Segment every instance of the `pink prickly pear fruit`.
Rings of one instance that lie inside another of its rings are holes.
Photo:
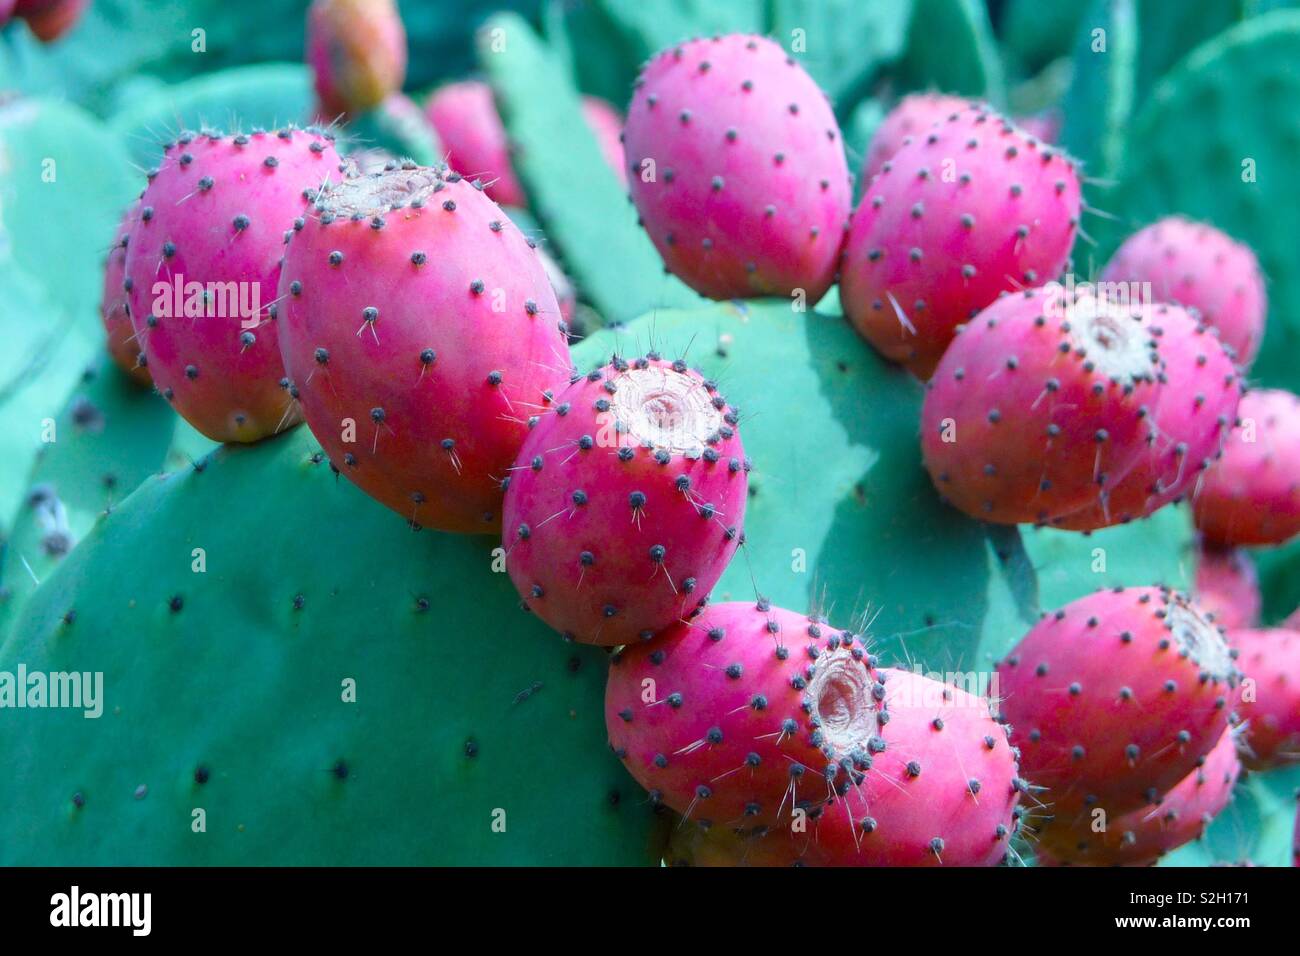
[[[840,291],[845,313],[860,333],[886,358],[902,364],[923,380],[931,375],[958,328],[1005,292],[1055,279],[1065,266],[1076,234],[1081,209],[1080,184],[1074,162],[983,107],[971,107],[952,116],[900,148],[870,183],[855,214],[842,256]]]
[[[869,183],[887,161],[905,144],[924,134],[937,124],[976,105],[975,101],[962,97],[938,93],[914,93],[904,97],[885,117],[872,135],[861,173],[863,181]]]
[[[693,838],[679,839],[672,850],[691,865],[812,866],[994,866],[1007,855],[1010,838],[1018,826],[1017,803],[1024,784],[1018,777],[1016,759],[1004,728],[990,716],[988,700],[908,671],[882,669],[878,674],[886,689],[884,704],[890,717],[883,731],[885,747],[870,757],[824,806],[809,809],[806,818],[781,826],[713,827]]]
[[[49,43],[59,38],[75,26],[90,3],[90,0],[18,0],[10,5],[12,15],[26,20],[34,35],[44,43]],[[0,14],[0,24],[9,18]]]
[[[760,37],[735,34],[680,43],[653,56],[638,78],[624,129],[632,197],[644,226],[669,270],[697,291],[713,299],[786,296],[802,288],[809,303],[819,300],[833,281],[839,248],[851,205],[851,185],[839,129],[828,100],[808,74],[774,42]]]
[[[711,383],[679,361],[670,363],[653,355],[628,362],[616,356],[612,363],[576,380],[555,397],[552,410],[540,417],[523,444],[509,478],[505,498],[503,532],[507,571],[529,610],[568,638],[591,644],[618,645],[644,639],[688,616],[706,599],[742,540],[749,467],[738,430],[738,414]]]
[[[1208,543],[1219,546],[1268,545],[1282,544],[1300,532],[1300,438],[1300,398],[1283,390],[1260,389],[1247,392],[1238,406],[1238,427],[1228,437],[1221,460],[1205,474],[1192,500],[1196,525]]]
[[[556,297],[561,319],[567,324],[572,324],[577,305],[576,290],[572,281],[551,255],[538,248],[538,257],[542,263]]]
[[[613,106],[603,99],[592,96],[583,96],[581,100],[582,113],[588,125],[592,130],[607,162],[622,180],[626,175],[626,166],[622,141],[623,118]]]
[[[497,533],[501,527],[501,483],[528,433],[529,419],[548,405],[552,393],[568,383],[572,365],[558,306],[535,247],[482,191],[457,173],[407,164],[327,186],[289,243],[280,280],[282,353],[308,425],[333,464],[362,490],[417,525],[458,532]]]
[[[505,130],[496,109],[491,88],[481,81],[462,81],[444,85],[433,92],[426,105],[427,115],[448,154],[447,159],[452,168],[465,176],[482,180],[490,197],[501,205],[526,207],[527,199],[522,186],[513,172]]]
[[[692,822],[715,821],[719,824],[776,825],[789,819],[796,808],[808,811],[820,807],[882,750],[884,684],[879,683],[876,663],[857,634],[832,628],[824,620],[777,608],[761,600],[756,604],[740,602],[709,605],[693,618],[675,623],[651,640],[628,645],[613,656],[606,691],[606,722],[611,747],[656,803],[662,803]]]
[[[1280,628],[1254,629],[1243,628],[1230,632],[1229,642],[1237,652],[1237,665],[1245,675],[1238,712],[1246,724],[1242,761],[1250,769],[1256,771],[1294,765],[1300,758],[1300,632]]]
[[[1223,733],[1212,749],[1197,761],[1196,768],[1176,784],[1156,802],[1106,822],[1105,829],[1093,830],[1088,821],[1075,832],[1054,834],[1051,850],[1039,851],[1039,865],[1148,866],[1166,854],[1201,837],[1209,823],[1231,802],[1233,790],[1242,770],[1235,733],[1230,729]]]
[[[8,23],[13,15],[18,0],[0,0],[0,28]]]
[[[320,108],[326,119],[332,121],[342,116],[355,116],[376,107],[390,94],[400,90],[405,77],[407,58],[406,34],[396,3],[392,0],[314,0],[307,13],[306,58],[313,71]]]
[[[197,430],[216,441],[251,442],[276,433],[300,420],[278,347],[276,292],[285,237],[309,208],[313,191],[339,173],[341,161],[327,132],[287,128],[276,132],[228,135],[213,131],[185,133],[167,147],[142,196],[139,217],[129,235],[125,265],[130,317],[156,387]]]
[[[1157,349],[1145,313],[1054,285],[1005,296],[983,311],[956,337],[928,384],[922,411],[922,446],[925,464],[941,497],[977,519],[998,523],[1043,522],[1081,508],[1133,468],[1153,435],[1149,413],[1159,394]]]
[[[1195,576],[1194,595],[1197,602],[1217,625],[1231,631],[1243,628],[1253,628],[1258,624],[1262,603],[1256,568],[1248,552],[1236,548],[1222,549],[1202,545],[1198,550]]]
[[[143,386],[152,386],[152,381],[144,354],[139,345],[129,314],[128,296],[124,287],[126,255],[130,232],[139,213],[138,201],[126,211],[115,233],[115,240],[106,260],[104,282],[100,311],[107,338],[107,347],[110,357],[128,376]]]
[[[1220,631],[1186,597],[1163,588],[1115,588],[1082,598],[1043,618],[996,667],[1003,715],[1013,728],[1012,742],[1019,748],[1022,775],[1040,789],[1045,812],[1052,814],[1039,837],[1051,847],[1054,833],[1076,833],[1103,812],[1110,820],[1150,803],[1186,776],[1222,736],[1237,695],[1238,674]]]
[[[1155,300],[1174,302],[1198,311],[1204,320],[1217,329],[1223,342],[1233,350],[1236,361],[1247,368],[1256,356],[1263,337],[1267,310],[1267,298],[1262,271],[1253,250],[1214,227],[1178,216],[1164,218],[1128,237],[1102,271],[1102,282],[1149,282]]]
[[[1149,324],[1164,368],[1159,376],[1162,387],[1151,412],[1156,434],[1133,468],[1122,479],[1098,491],[1092,502],[1082,509],[1051,522],[1057,527],[1081,531],[1092,530],[1144,517],[1194,492],[1208,471],[1221,456],[1237,415],[1244,384],[1232,361],[1210,328],[1180,307],[1162,304],[1150,308]]]

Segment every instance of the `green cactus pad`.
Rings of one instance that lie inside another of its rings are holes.
[[[638,3],[625,0],[593,0],[592,5],[620,37],[633,56],[633,62],[641,62],[672,44],[697,37],[736,33],[764,33],[766,27],[765,0],[729,0],[725,4],[712,0],[657,0],[653,3]]]
[[[594,136],[582,118],[578,94],[553,56],[523,19],[506,14],[490,21],[479,35],[480,57],[492,84],[505,126],[516,149],[515,168],[528,193],[533,212],[551,240],[567,273],[573,277],[583,295],[608,322],[626,321],[654,308],[692,306],[703,301],[676,278],[664,274],[662,260],[639,224],[625,188],[605,161]]]
[[[270,129],[292,123],[301,125],[312,120],[314,96],[310,71],[302,64],[267,64],[236,68],[206,75],[167,87],[142,97],[113,116],[110,125],[130,147],[134,162],[145,167],[156,165],[161,155],[160,145],[184,129],[197,129],[207,126],[227,131],[251,129],[258,126]]]
[[[994,533],[940,503],[922,466],[916,432],[922,389],[906,372],[885,363],[841,318],[795,311],[785,302],[722,303],[701,310],[666,311],[644,317],[623,328],[602,330],[577,346],[574,359],[583,370],[606,363],[614,352],[633,356],[655,347],[667,358],[683,357],[719,383],[720,390],[741,413],[741,434],[753,467],[745,526],[746,543],[712,593],[715,601],[750,599],[757,591],[777,604],[798,610],[816,606],[842,627],[866,621],[885,661],[942,668],[970,666],[983,632],[1020,634],[1028,625],[1028,606],[1018,607],[1014,595],[1032,592],[1031,580],[1005,581],[1017,566],[1002,529]]]
[[[70,389],[102,344],[85,322],[77,323],[48,298],[40,284],[15,263],[3,246],[4,234],[0,231],[0,335],[5,345],[0,351],[0,537],[24,494],[24,484],[41,445],[48,420],[55,418]]]
[[[909,89],[935,90],[985,99],[1000,107],[1006,100],[1002,68],[985,6],[980,0],[914,0],[906,50],[897,72],[902,86]]]
[[[1071,38],[1075,36],[1087,7],[1081,0],[1007,0],[1001,16],[1000,33],[1009,59],[1024,70],[1034,72],[1046,67],[1052,60],[1069,55]]]
[[[1300,75],[1292,68],[1300,59],[1300,11],[1276,11],[1244,22],[1198,48],[1158,85],[1130,127],[1119,185],[1107,201],[1109,210],[1123,217],[1119,228],[1109,231],[1107,247],[1115,245],[1125,233],[1164,215],[1178,213],[1209,222],[1254,248],[1270,281],[1269,296],[1273,305],[1265,339],[1252,373],[1262,384],[1300,390],[1300,317],[1291,306],[1300,296],[1300,271],[1296,270],[1294,223],[1300,220],[1300,196],[1292,175],[1300,145],[1300,128],[1286,106],[1300,101]]]
[[[1140,38],[1137,0],[1094,0],[1079,22],[1073,56],[1073,78],[1063,100],[1064,120],[1060,143],[1074,156],[1084,162],[1087,174],[1097,179],[1114,175],[1122,156],[1124,140],[1136,96]]]
[[[12,522],[0,570],[0,635],[4,634],[38,581],[45,579],[69,549],[87,533],[100,514],[123,500],[147,475],[161,470],[178,418],[168,405],[150,390],[133,382],[105,357],[83,374],[56,420],[56,441],[44,446],[23,492],[24,500]]]
[[[43,285],[51,300],[85,328],[94,327],[102,286],[102,263],[123,210],[143,184],[119,139],[99,121],[77,107],[50,99],[16,100],[0,106],[0,252],[7,248],[18,265]],[[49,316],[33,316],[37,321],[49,321]]]
[[[895,60],[905,49],[913,0],[774,0],[770,5],[771,21],[768,32],[800,63],[827,93],[838,110],[845,110],[859,100],[879,67]]]
[[[0,744],[0,865],[286,864],[641,865],[659,861],[655,819],[643,794],[608,750],[602,716],[606,653],[566,644],[522,612],[505,573],[493,573],[492,541],[412,530],[331,470],[306,428],[253,445],[221,447],[197,468],[151,478],[97,525],[37,589],[0,653],[0,672],[103,672],[104,714],[95,720],[74,709],[6,710]],[[206,832],[194,832],[197,808],[205,812]],[[348,681],[355,681],[355,702],[344,701]]]
[[[421,108],[410,98],[400,94],[389,95],[380,105],[349,124],[345,132],[347,137],[358,147],[384,149],[400,158],[409,158],[422,165],[435,165],[443,160],[444,152],[434,129]]]

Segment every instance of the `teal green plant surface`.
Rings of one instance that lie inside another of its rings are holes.
[[[1260,384],[1299,390],[1300,319],[1289,306],[1300,294],[1300,272],[1295,266],[1293,223],[1300,220],[1300,193],[1294,187],[1292,172],[1300,142],[1294,122],[1271,106],[1300,100],[1300,77],[1292,67],[1300,58],[1300,11],[1275,11],[1243,22],[1197,48],[1155,88],[1129,129],[1119,184],[1108,199],[1109,208],[1123,217],[1118,229],[1110,230],[1102,251],[1116,244],[1125,233],[1164,215],[1178,213],[1213,224],[1254,248],[1269,279],[1270,315],[1265,340],[1251,374]]]
[[[146,168],[156,165],[161,155],[161,146],[186,129],[214,128],[222,131],[247,130],[257,127],[271,129],[290,124],[302,125],[313,120],[314,96],[310,71],[299,62],[241,67],[201,76],[161,88],[134,99],[111,117],[110,124],[131,150],[133,161]]]
[[[582,119],[578,94],[555,58],[525,21],[504,15],[490,21],[479,35],[481,60],[491,82],[508,135],[516,147],[515,168],[528,193],[534,215],[553,243],[567,272],[574,278],[584,296],[608,322],[627,321],[653,308],[689,306],[703,301],[676,278],[665,274],[659,256],[640,226],[624,185],[606,163],[593,134]],[[582,184],[581,194],[574,191],[574,182]]]
[[[51,300],[80,326],[93,326],[102,288],[102,264],[123,211],[140,187],[138,175],[118,138],[96,119],[78,107],[52,99],[20,99],[0,105],[0,251],[8,250],[17,265],[42,284]]]
[[[985,99],[999,108],[1006,100],[1005,78],[985,6],[978,0],[914,0],[907,47],[896,71],[901,84],[906,89],[933,90]]]
[[[0,476],[0,536],[4,531],[22,496],[28,473],[46,435],[48,424],[56,416],[70,388],[88,365],[100,344],[85,323],[78,323],[47,296],[43,285],[23,270],[0,246],[0,331],[6,346],[0,353]]]
[[[655,814],[607,747],[602,716],[606,652],[566,644],[522,611],[505,573],[496,573],[490,539],[410,531],[404,522],[333,473],[305,427],[253,446],[224,446],[192,468],[151,478],[96,526],[38,588],[0,652],[0,670],[103,672],[103,716],[91,720],[74,708],[9,711],[0,744],[0,801],[10,822],[0,840],[0,864],[457,864],[645,865],[659,860]]]
[[[1055,59],[1069,55],[1071,42],[1088,7],[1084,0],[1007,0],[1003,8],[999,30],[1008,59],[1023,70],[1033,72],[1042,69]]]
[[[922,466],[916,431],[922,389],[907,373],[884,362],[840,317],[794,311],[786,302],[762,301],[650,314],[622,328],[601,330],[574,349],[580,371],[606,363],[614,352],[633,356],[652,348],[701,368],[741,412],[741,436],[753,467],[745,526],[745,544],[713,592],[714,600],[746,600],[758,593],[779,605],[798,610],[817,608],[841,625],[869,623],[874,644],[887,662],[947,669],[972,666],[983,635],[992,640],[1023,633],[1031,622],[1025,564],[1014,561],[1018,539],[1014,529],[992,529],[941,505]]]
[[[159,396],[129,379],[104,355],[80,376],[54,423],[53,441],[40,446],[40,454],[23,490],[23,500],[13,518],[0,567],[0,637],[17,617],[26,598],[94,524],[99,515],[119,503],[150,474],[161,471],[179,419]]]
[[[1063,99],[1064,122],[1061,139],[1063,146],[1083,163],[1086,175],[1100,180],[1114,175],[1123,155],[1124,139],[1134,106],[1140,55],[1139,0],[1093,0],[1079,24],[1073,55],[1073,77]]]

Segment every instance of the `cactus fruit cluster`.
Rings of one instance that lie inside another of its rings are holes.
[[[147,77],[75,71],[91,48],[126,40],[114,17],[80,0],[0,2],[0,284],[6,345],[0,364],[0,864],[343,864],[1021,867],[1289,861],[1300,720],[1300,328],[1284,308],[1296,273],[1284,213],[1296,213],[1292,125],[1245,104],[1294,102],[1291,64],[1300,54],[1300,13],[1253,6],[1160,33],[1148,4],[1097,3],[1056,32],[1112,31],[1110,55],[1075,54],[1024,27],[1022,3],[858,3],[548,5],[540,20],[385,0],[314,0],[291,44],[248,21],[210,40],[226,70],[188,79],[141,51]],[[15,702],[17,673],[89,673],[103,678],[102,714]],[[198,0],[176,0],[159,29],[195,20]],[[1272,160],[1234,181],[1239,152]],[[65,74],[67,105],[41,93]]]

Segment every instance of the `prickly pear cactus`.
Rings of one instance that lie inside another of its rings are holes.
[[[823,610],[839,621],[869,621],[872,640],[888,665],[918,662],[943,669],[972,666],[982,635],[1020,634],[1032,614],[1033,583],[1026,565],[1015,561],[1020,539],[965,518],[939,502],[921,465],[916,429],[922,390],[906,373],[885,363],[841,318],[797,311],[782,301],[758,301],[650,314],[622,328],[602,330],[574,348],[575,362],[583,373],[608,361],[612,353],[634,355],[654,347],[668,359],[681,357],[714,379],[740,414],[746,452],[752,461],[743,548],[712,593],[715,601],[751,599],[757,592],[783,608]]]
[[[105,356],[82,373],[61,412],[54,418],[11,524],[0,564],[0,638],[16,618],[27,597],[92,527],[99,515],[119,504],[145,477],[162,469],[179,419],[156,394],[134,382]]]
[[[540,624],[511,610],[517,600],[486,539],[415,532],[333,473],[305,428],[252,447],[223,447],[190,469],[151,478],[89,533],[32,595],[22,618],[0,652],[0,670],[103,672],[102,716],[87,720],[79,710],[51,709],[0,738],[0,802],[11,825],[0,836],[0,864],[18,864],[651,864],[659,860],[653,813],[606,745],[602,722],[605,652],[565,644]]]

